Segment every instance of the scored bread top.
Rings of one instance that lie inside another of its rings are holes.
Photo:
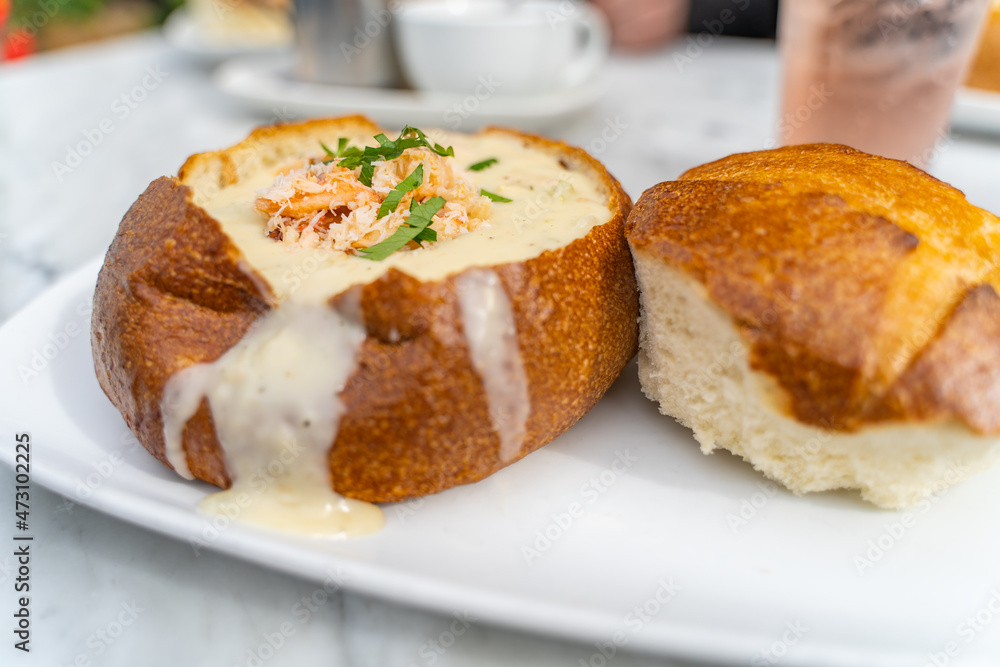
[[[686,172],[679,181],[663,183],[642,194],[629,219],[626,232],[635,253],[647,253],[682,270],[705,286],[708,296],[731,316],[750,346],[750,366],[773,377],[787,402],[780,408],[801,421],[833,430],[853,431],[867,424],[889,420],[959,420],[978,433],[1000,433],[1000,301],[996,291],[1000,283],[1000,219],[966,201],[962,192],[903,162],[876,157],[839,145],[822,144],[791,147],[731,156]]]

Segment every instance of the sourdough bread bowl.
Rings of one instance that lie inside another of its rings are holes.
[[[863,498],[885,508],[908,507],[994,463],[1000,447],[1000,219],[968,203],[961,192],[905,163],[830,144],[797,146],[731,156],[686,172],[678,181],[662,183],[643,193],[628,219],[627,234],[635,261],[641,296],[639,372],[644,391],[666,413],[692,429],[704,452],[726,448],[797,493],[845,488],[860,489]]]
[[[474,135],[404,132],[396,142],[426,140],[423,146],[375,160],[372,187],[362,187],[337,153],[380,145],[373,137],[384,131],[362,117],[349,117],[262,128],[232,148],[190,157],[176,177],[156,179],[128,211],[107,254],[96,288],[92,334],[96,373],[102,387],[148,452],[180,473],[221,487],[273,478],[286,490],[316,485],[364,502],[397,501],[480,480],[544,445],[570,427],[598,401],[636,351],[638,306],[634,273],[622,226],[632,203],[614,178],[582,149],[507,129],[491,128]],[[387,227],[334,240],[333,235],[367,211],[372,225],[400,216],[410,198],[408,225],[436,191],[472,204],[441,207],[427,229],[439,228],[437,241],[421,236],[380,260],[366,255],[395,232]],[[401,182],[389,169],[406,159],[408,178],[422,170],[422,186],[405,193],[396,210],[377,220],[371,214]],[[329,190],[350,187],[375,201],[329,203]],[[478,227],[447,232],[447,224],[469,224],[479,214]],[[294,221],[298,205],[319,207]],[[426,147],[453,148],[454,156],[440,155]]]

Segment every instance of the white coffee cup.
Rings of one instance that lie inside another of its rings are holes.
[[[610,41],[606,23],[602,15],[589,4],[567,0],[428,0],[403,4],[397,12],[394,25],[397,51],[403,73],[410,84],[420,90],[470,94],[480,89],[501,95],[527,95],[558,92],[582,84],[596,73],[608,56]]]

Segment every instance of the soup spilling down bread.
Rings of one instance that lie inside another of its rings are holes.
[[[600,164],[578,148],[511,130],[490,128],[472,136],[407,128],[390,134],[360,116],[261,128],[230,149],[192,156],[175,177],[155,180],[127,212],[106,257],[96,288],[92,338],[98,382],[148,451],[183,477],[200,479],[228,490],[205,499],[207,508],[228,502],[247,521],[315,534],[361,534],[378,528],[382,515],[372,503],[408,499],[482,479],[534,451],[565,431],[598,401],[636,351],[638,304],[634,270],[623,229],[631,200]]]
[[[639,372],[643,390],[663,411],[691,428],[705,453],[721,447],[745,458],[763,473],[799,493],[843,488],[860,489],[862,497],[884,508],[908,507],[994,463],[1000,449],[1000,219],[968,203],[961,192],[909,165],[835,145],[806,145],[732,156],[690,170],[678,180],[654,186],[639,198],[626,224],[641,293]]]
[[[377,530],[383,518],[375,504],[418,497],[485,478],[555,439],[595,405],[638,349],[640,386],[662,411],[691,428],[704,453],[726,448],[796,493],[852,488],[881,508],[909,507],[995,462],[1000,449],[1000,218],[967,203],[961,192],[907,164],[827,143],[728,156],[647,190],[635,205],[600,164],[578,148],[512,130],[492,128],[470,135],[407,128],[391,135],[360,116],[261,128],[233,148],[191,156],[175,178],[156,179],[128,211],[107,254],[96,288],[92,338],[98,381],[148,452],[181,475],[226,489],[203,500],[202,509],[235,512],[246,521],[314,535],[357,535]]]

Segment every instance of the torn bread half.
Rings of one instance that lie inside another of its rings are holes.
[[[662,183],[643,193],[626,223],[641,295],[639,372],[643,390],[666,413],[691,428],[705,454],[721,447],[741,456],[760,471],[798,493],[858,488],[863,498],[883,508],[905,508],[995,463],[1000,450],[1000,219],[968,203],[960,191],[907,164],[828,144],[796,146],[732,156],[688,171],[678,181]]]

